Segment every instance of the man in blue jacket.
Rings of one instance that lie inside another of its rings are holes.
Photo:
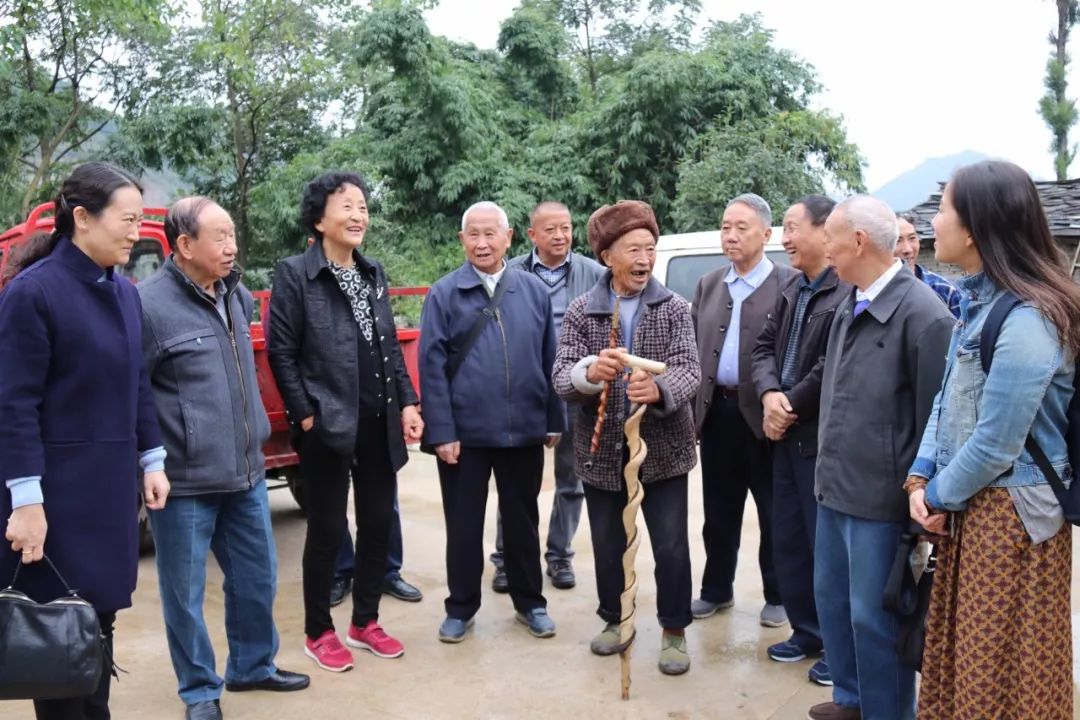
[[[573,226],[569,209],[562,203],[547,201],[537,205],[531,213],[528,235],[534,246],[532,252],[515,257],[507,262],[508,269],[532,273],[543,282],[551,300],[556,336],[560,336],[563,317],[571,301],[591,290],[603,274],[603,267],[592,258],[572,252]],[[571,425],[576,414],[572,408],[567,408],[567,429],[555,449],[555,495],[549,523],[545,556],[548,574],[554,587],[561,589],[573,588],[577,584],[572,562],[573,556],[572,541],[579,524],[584,497],[583,485],[574,471],[573,429]],[[494,591],[505,593],[509,589],[503,561],[502,525],[500,517],[497,528],[496,551],[490,556],[496,570],[492,584]]]
[[[165,465],[174,487],[166,508],[149,513],[156,547],[160,594],[171,658],[188,720],[216,720],[222,717],[219,701],[224,686],[231,691],[259,690],[292,691],[308,687],[308,676],[277,669],[274,663],[279,641],[272,614],[276,583],[276,551],[270,522],[262,447],[271,430],[259,394],[249,327],[254,299],[240,282],[233,222],[225,210],[205,197],[178,200],[166,217],[165,231],[172,253],[161,270],[138,286],[143,308],[143,348],[168,458]],[[223,572],[229,657],[224,680],[216,673],[214,653],[202,612],[206,580],[206,559],[211,550]]]
[[[565,417],[550,378],[556,346],[552,306],[543,282],[525,272],[508,272],[504,257],[513,236],[505,212],[495,203],[481,201],[464,213],[459,236],[467,258],[463,266],[434,283],[425,301],[421,323],[420,372],[425,417],[424,446],[436,452],[447,531],[447,573],[450,594],[445,603],[447,616],[439,631],[440,641],[460,643],[480,606],[483,563],[483,526],[489,479],[494,472],[504,530],[505,565],[510,592],[518,618],[535,637],[552,637],[556,626],[547,614],[540,566],[538,494],[541,487],[544,445],[555,446],[565,426]]]

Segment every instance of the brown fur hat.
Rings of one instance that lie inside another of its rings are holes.
[[[587,238],[596,260],[602,264],[601,253],[624,235],[635,229],[646,229],[658,240],[659,228],[652,207],[644,202],[633,200],[625,200],[612,205],[604,205],[592,214],[587,223]]]

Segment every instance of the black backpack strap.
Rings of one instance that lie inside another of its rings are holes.
[[[992,306],[983,327],[980,339],[980,361],[985,374],[989,374],[995,346],[1003,324],[1008,314],[1024,302],[1010,291],[1006,291]],[[1055,470],[1045,453],[1035,440],[1033,436],[1029,433],[1025,441],[1025,448],[1035,461],[1041,472],[1046,477],[1059,501],[1064,506],[1068,504],[1065,499],[1068,494],[1062,480]]]
[[[509,283],[506,273],[511,271],[507,269],[497,286],[487,306],[481,311],[462,344],[455,354],[449,359],[446,370],[448,380],[452,382],[464,361],[478,340],[489,320],[496,315],[500,303]]]
[[[980,360],[984,374],[989,374],[995,348],[1001,329],[1008,314],[1016,307],[1024,302],[1010,291],[1006,290],[1002,296],[994,303],[990,310],[982,329],[980,340]]]

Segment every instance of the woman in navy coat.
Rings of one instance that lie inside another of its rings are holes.
[[[63,185],[56,201],[55,229],[50,237],[38,236],[20,249],[19,272],[0,290],[0,410],[4,431],[0,452],[0,517],[7,519],[6,537],[11,547],[0,547],[0,586],[7,583],[19,561],[29,566],[19,576],[18,587],[40,603],[65,594],[61,582],[41,560],[46,553],[73,588],[96,608],[111,651],[112,627],[116,611],[130,606],[138,562],[138,465],[145,470],[143,491],[149,508],[163,508],[169,487],[163,471],[164,454],[141,348],[141,310],[135,286],[114,273],[113,266],[126,264],[138,236],[142,210],[141,188],[129,175],[106,163],[91,163],[78,167]],[[34,702],[38,719],[108,719],[109,671],[105,671],[95,694],[82,698]]]

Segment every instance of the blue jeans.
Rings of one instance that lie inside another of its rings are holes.
[[[182,700],[187,705],[220,698],[225,681],[216,673],[214,652],[203,616],[207,556],[211,550],[224,574],[225,623],[229,650],[224,679],[230,683],[248,683],[263,680],[276,671],[274,660],[278,650],[279,640],[272,614],[276,583],[276,551],[271,526],[265,482],[247,491],[169,497],[164,509],[148,513],[155,542],[160,593],[169,649]]]
[[[882,596],[900,537],[908,523],[867,520],[818,506],[815,551],[815,596],[820,625],[830,672],[834,681],[833,700],[839,705],[861,708],[862,720],[913,720],[915,716],[915,674],[900,662],[895,648],[900,619],[883,608]]]
[[[585,494],[582,484],[574,472],[574,448],[573,444],[576,410],[571,406],[568,411],[567,430],[562,436],[554,451],[555,467],[555,496],[549,522],[545,559],[548,564],[556,560],[573,560],[574,554],[571,544],[579,526]],[[503,532],[501,515],[497,514],[496,537],[496,549],[489,557],[497,569],[503,569]]]
[[[401,523],[397,492],[395,492],[391,530],[389,538],[385,580],[389,581],[396,580],[400,575],[403,563],[403,544]],[[350,532],[347,528],[336,560],[334,577],[338,580],[347,579],[353,577],[355,566],[355,553],[354,542]]]

